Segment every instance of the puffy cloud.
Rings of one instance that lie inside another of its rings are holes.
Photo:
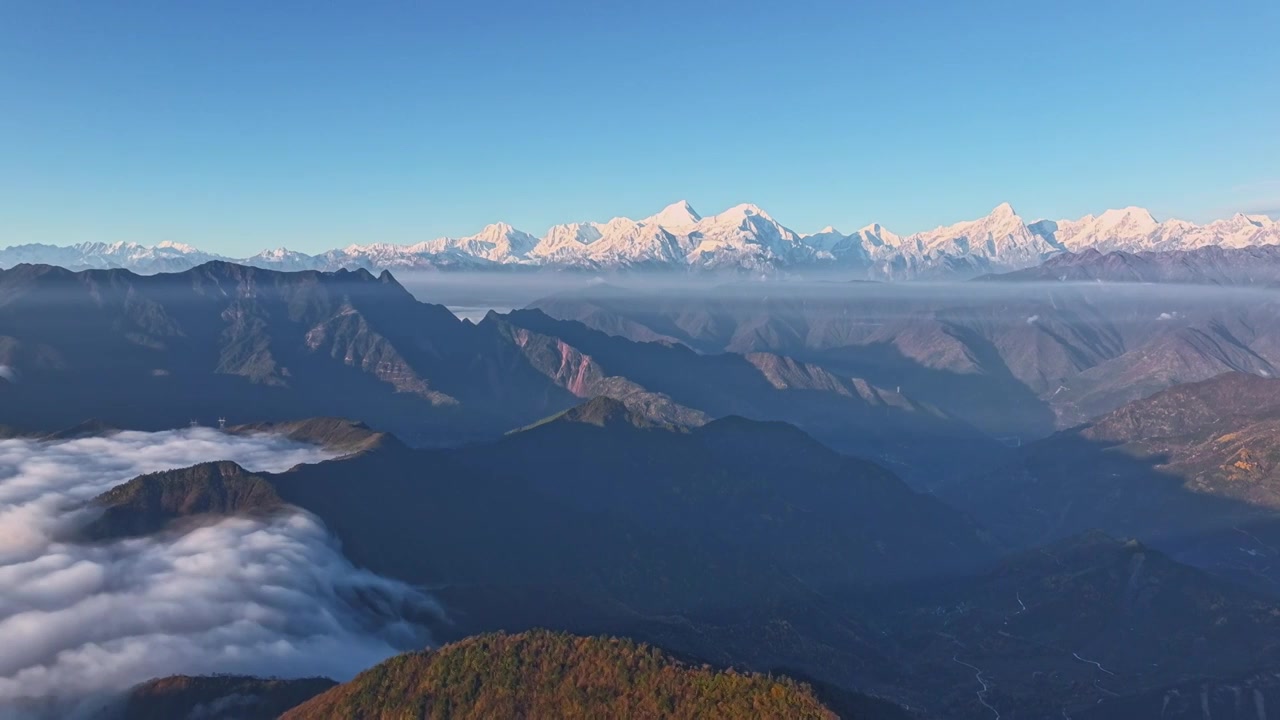
[[[12,382],[16,382],[18,378],[16,369],[8,365],[0,364],[0,378]]]
[[[321,675],[342,679],[399,651],[426,643],[420,621],[440,614],[433,602],[415,589],[351,566],[319,520],[299,510],[267,518],[233,517],[157,536],[89,544],[72,541],[72,530],[90,516],[86,501],[135,475],[213,460],[232,460],[252,470],[276,471],[329,457],[325,450],[269,435],[233,436],[206,428],[156,433],[125,432],[109,436],[48,443],[25,440],[0,440],[0,716],[62,717],[148,678],[176,674],[237,673],[294,677]]]

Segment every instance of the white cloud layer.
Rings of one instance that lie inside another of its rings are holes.
[[[110,436],[46,443],[27,440],[0,440],[0,717],[62,717],[72,712],[72,702],[91,703],[152,677],[180,674],[235,673],[297,677],[320,675],[343,679],[399,651],[425,643],[425,632],[402,617],[420,618],[439,613],[432,600],[406,585],[352,567],[318,519],[300,510],[270,518],[227,518],[179,533],[90,545],[67,541],[68,532],[86,519],[85,501],[139,474],[215,460],[232,460],[251,470],[275,471],[328,458],[328,451],[273,436],[231,436],[208,428],[154,433],[126,432]]]

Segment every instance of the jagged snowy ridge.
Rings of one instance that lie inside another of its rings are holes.
[[[356,268],[383,269],[479,269],[509,266],[594,269],[657,269],[774,271],[811,268],[838,268],[877,277],[906,278],[939,275],[964,275],[1027,268],[1059,252],[1094,248],[1102,251],[1187,250],[1206,246],[1235,247],[1280,244],[1280,224],[1267,216],[1242,214],[1201,225],[1179,220],[1158,221],[1143,208],[1129,207],[1073,220],[1025,222],[1006,202],[984,217],[902,237],[874,223],[848,235],[830,227],[806,236],[785,227],[756,205],[743,204],[705,218],[682,200],[643,220],[616,218],[608,222],[558,224],[540,238],[502,223],[491,224],[474,236],[431,240],[410,245],[356,244],[314,255],[279,248],[245,258],[228,258],[170,241],[150,247],[134,243],[86,243],[63,247],[37,244],[15,245],[0,251],[0,268],[23,263],[47,263],[75,269],[121,267],[141,272],[180,271],[211,260],[229,260],[264,268],[288,270]]]

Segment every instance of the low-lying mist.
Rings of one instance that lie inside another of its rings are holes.
[[[674,273],[398,273],[394,276],[420,301],[445,305],[461,317],[477,320],[491,309],[501,313],[530,306],[542,307],[556,300],[625,302],[630,310],[639,311],[682,303],[692,310],[715,304],[748,310],[761,303],[804,303],[806,312],[863,312],[869,317],[893,317],[937,307],[953,312],[969,308],[997,309],[1004,304],[1012,311],[1042,304],[1052,309],[1069,310],[1072,303],[1086,303],[1091,307],[1123,313],[1136,306],[1143,311],[1164,304],[1152,314],[1150,320],[1177,320],[1176,314],[1250,302],[1280,302],[1280,287],[1121,283],[970,281],[940,282],[865,282],[834,275],[797,277]],[[1030,315],[1008,316],[1011,322],[1025,322]]]
[[[0,716],[50,718],[85,714],[139,681],[176,674],[240,673],[286,677],[327,676],[341,680],[397,652],[426,644],[426,631],[403,618],[438,616],[438,606],[417,590],[351,566],[320,521],[299,510],[266,518],[233,517],[163,535],[89,544],[66,539],[92,515],[85,502],[135,475],[215,460],[232,460],[251,470],[274,471],[330,458],[328,450],[269,435],[236,436],[199,428],[155,433],[123,432],[109,436],[50,442],[20,439],[0,441]]]
[[[1012,324],[1033,323],[1040,319],[1078,315],[1081,319],[1145,323],[1167,322],[1224,310],[1247,309],[1280,303],[1280,288],[1104,283],[1010,283],[973,282],[933,283],[848,283],[772,280],[672,287],[602,284],[561,291],[530,302],[529,306],[550,309],[558,303],[596,303],[628,314],[690,312],[743,314],[757,313],[777,319],[796,314],[811,323],[829,319],[860,322],[880,322],[927,316],[971,320],[983,315],[992,322]]]

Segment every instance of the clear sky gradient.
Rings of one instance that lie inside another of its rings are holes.
[[[1241,1],[807,2],[614,1],[306,2],[9,0],[0,4],[0,243],[176,240],[235,255],[283,245],[305,251],[376,241],[407,243],[443,235],[465,235],[499,219],[539,235],[554,222],[645,216],[682,197],[706,215],[740,202],[756,203],[799,232],[833,224],[847,232],[874,221],[904,233],[978,216],[1007,200],[1025,217],[1073,217],[1111,207],[1143,204],[1159,216],[1204,220],[1241,210],[1280,213],[1280,1]]]

